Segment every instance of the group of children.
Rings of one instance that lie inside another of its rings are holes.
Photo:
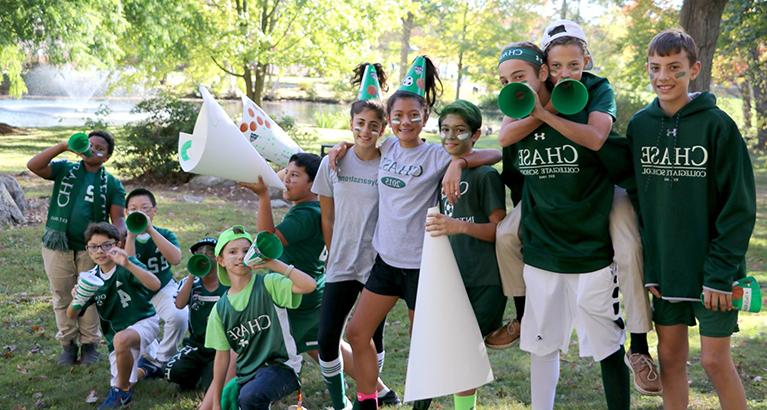
[[[402,297],[412,318],[418,303],[417,288],[424,231],[449,237],[477,322],[488,348],[505,348],[519,340],[521,350],[530,353],[531,408],[553,409],[559,375],[559,353],[567,352],[573,328],[577,331],[580,355],[599,361],[607,408],[629,409],[631,374],[635,388],[643,394],[662,394],[665,409],[687,408],[687,327],[700,323],[702,363],[724,408],[745,409],[745,394],[730,355],[730,336],[737,331],[737,311],[732,308],[732,283],[745,275],[745,254],[755,220],[755,187],[749,154],[734,122],[716,106],[712,93],[689,93],[688,86],[701,70],[692,38],[680,30],[663,30],[648,46],[647,73],[657,98],[631,118],[625,139],[612,131],[617,109],[610,82],[587,71],[593,64],[584,32],[572,21],[558,20],[545,29],[541,48],[530,42],[511,43],[502,50],[497,67],[501,85],[522,82],[532,89],[536,104],[530,115],[521,119],[504,118],[498,138],[504,151],[474,149],[483,125],[479,108],[463,99],[445,105],[438,111],[440,144],[426,142],[420,135],[442,89],[437,70],[429,58],[420,55],[384,106],[380,99],[387,80],[380,64],[361,64],[354,72],[361,91],[349,110],[353,143],[340,143],[323,159],[308,153],[295,154],[281,175],[292,206],[279,224],[274,223],[268,189],[264,183],[240,184],[259,196],[257,231],[273,233],[285,248],[281,258],[246,264],[245,256],[255,239],[241,226],[230,227],[216,239],[206,236],[190,249],[211,259],[211,271],[200,278],[188,276],[177,286],[170,269],[181,261],[180,246],[173,232],[149,224],[144,233],[127,235],[106,221],[105,205],[111,179],[100,166],[108,155],[82,160],[101,198],[92,210],[103,214],[85,229],[82,242],[103,284],[85,305],[64,307],[72,321],[95,305],[110,353],[112,388],[101,408],[118,408],[131,400],[131,387],[139,378],[162,376],[184,388],[207,388],[201,408],[262,409],[300,388],[301,352],[318,362],[334,409],[372,409],[401,402],[380,378],[385,356],[383,331],[387,314]],[[65,149],[59,145],[33,157],[29,169],[55,182],[56,193],[79,179],[79,167],[50,161]],[[551,89],[562,79],[580,80],[590,95],[583,111],[570,115],[558,114],[551,101]],[[158,206],[150,190],[136,189],[127,196],[127,212],[142,212],[152,221]],[[455,409],[475,409],[478,395],[474,389],[454,394]],[[660,372],[650,354],[646,338],[655,321]],[[503,325],[507,297],[513,298],[517,317]],[[344,373],[356,381],[357,393],[349,399]],[[514,206],[507,215],[503,185],[510,188]],[[61,218],[48,218],[51,232],[62,232]],[[426,209],[439,204],[442,214],[426,218]],[[93,148],[109,139],[91,134]],[[413,408],[428,409],[431,400],[418,400]],[[489,166],[503,159],[503,173]],[[388,125],[393,134],[378,143]],[[626,330],[630,333],[630,349],[625,352]],[[164,322],[162,340],[158,342],[159,322]],[[93,195],[93,187],[77,195]],[[188,326],[189,335],[177,350]],[[111,221],[121,228],[117,213]]]

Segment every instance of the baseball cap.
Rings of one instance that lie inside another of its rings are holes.
[[[195,253],[200,247],[208,245],[215,248],[217,243],[217,239],[209,236],[206,236],[194,244],[190,247],[190,252]]]
[[[562,37],[572,37],[581,40],[585,43],[587,49],[586,54],[592,57],[585,68],[587,70],[593,68],[593,58],[588,51],[588,42],[584,31],[578,24],[570,20],[559,19],[549,24],[544,30],[541,46],[542,50],[546,51],[551,42]]]
[[[235,225],[220,234],[215,247],[215,255],[219,256],[226,244],[234,240],[243,238],[252,243],[254,238],[240,225]],[[231,286],[231,281],[229,280],[228,273],[224,267],[220,264],[217,264],[217,274],[220,283],[226,286]]]

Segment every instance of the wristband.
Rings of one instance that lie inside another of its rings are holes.
[[[295,268],[294,265],[290,264],[289,266],[288,264],[288,268],[284,275],[286,278],[290,278],[290,276]]]

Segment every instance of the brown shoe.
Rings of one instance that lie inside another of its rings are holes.
[[[497,349],[504,349],[509,347],[519,340],[520,334],[520,323],[515,319],[509,322],[505,325],[489,334],[485,339],[485,343],[488,348]]]
[[[624,361],[634,376],[634,386],[637,391],[644,395],[660,395],[663,391],[658,371],[655,363],[649,354],[635,353],[631,354],[628,350],[624,357]]]

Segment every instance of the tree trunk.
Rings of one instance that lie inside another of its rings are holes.
[[[267,70],[268,65],[261,63],[257,63],[254,72],[255,76],[254,93],[254,97],[253,101],[260,106],[262,105],[263,93],[265,87]]]
[[[253,80],[252,71],[247,63],[245,63],[242,68],[244,73],[243,77],[245,84],[246,93],[247,97],[260,106],[261,102],[256,100],[255,91]]]
[[[758,45],[754,44],[749,51],[750,59],[748,73],[752,88],[753,96],[753,103],[756,113],[756,127],[758,146],[759,150],[767,148],[767,73],[760,64],[760,54]]]
[[[710,90],[712,63],[720,28],[722,13],[728,0],[684,0],[679,18],[680,24],[689,35],[694,39],[699,50],[698,58],[702,65],[700,73],[697,78],[690,83],[690,91],[706,91]]]
[[[560,12],[560,19],[567,19],[567,0],[562,0],[562,4]]]
[[[461,40],[459,45],[458,66],[457,80],[456,91],[456,95],[455,99],[458,100],[460,97],[460,91],[462,83],[463,75],[463,60],[466,44],[466,36],[468,25],[467,19],[468,13],[468,1],[464,5],[462,24],[462,29]]]
[[[400,81],[402,81],[407,73],[409,66],[409,54],[411,33],[414,25],[414,14],[408,11],[407,17],[402,19],[402,26],[400,56]]]
[[[742,100],[742,111],[744,120],[743,127],[744,128],[743,132],[744,136],[750,136],[752,125],[752,100],[751,83],[747,77],[743,81],[738,83],[739,92],[740,92]]]

